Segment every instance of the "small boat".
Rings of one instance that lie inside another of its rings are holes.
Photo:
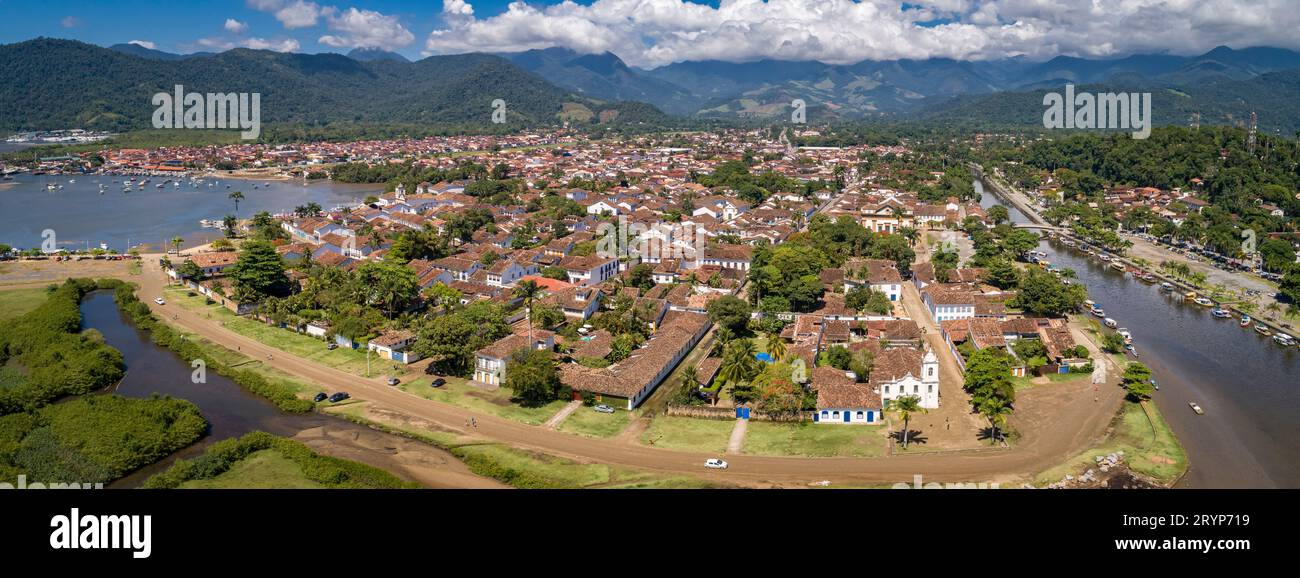
[[[1184,294],[1184,299],[1189,301],[1197,299],[1197,294],[1194,292],[1188,292]]]
[[[1193,300],[1195,303],[1203,307],[1212,307],[1215,305],[1212,300],[1204,297],[1199,297]]]
[[[1231,313],[1221,308],[1217,307],[1210,312],[1214,317],[1223,319],[1231,316]]]
[[[1113,329],[1118,326],[1116,320],[1108,317],[1104,319],[1104,324],[1108,327]]]
[[[1092,314],[1096,317],[1100,318],[1104,318],[1105,314],[1104,310],[1098,307],[1092,310]]]
[[[1131,332],[1126,328],[1119,328],[1117,331],[1118,334],[1124,338],[1126,344],[1132,344],[1133,338]]]
[[[1249,315],[1243,315],[1241,318],[1239,323],[1241,327],[1249,326],[1252,321]]]
[[[1189,402],[1189,406],[1193,412],[1199,415],[1204,415],[1204,411],[1199,405],[1194,402]]]
[[[1167,282],[1165,282],[1160,284],[1160,290],[1166,292],[1173,292],[1174,286]]]
[[[1156,391],[1159,391],[1160,389],[1159,383],[1155,379],[1151,379],[1150,382]]]
[[[1283,333],[1279,333],[1273,336],[1274,342],[1280,345],[1285,346],[1290,346],[1294,344],[1294,338],[1287,334]]]
[[[1254,330],[1255,328],[1256,333],[1263,336],[1268,336],[1272,334],[1271,330],[1267,326],[1256,324]]]
[[[1112,261],[1109,268],[1122,272],[1124,272],[1126,268],[1121,262],[1117,261]]]

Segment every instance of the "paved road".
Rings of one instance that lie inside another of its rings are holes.
[[[649,447],[616,439],[591,439],[525,424],[421,398],[384,384],[381,378],[366,379],[303,359],[229,330],[177,305],[158,306],[151,301],[164,290],[165,282],[154,255],[145,258],[145,274],[133,279],[141,284],[138,294],[161,318],[165,318],[205,338],[258,359],[275,354],[269,365],[332,391],[344,391],[379,408],[397,412],[471,436],[585,462],[594,462],[749,486],[803,486],[814,481],[829,480],[837,484],[890,483],[910,480],[916,473],[938,482],[997,480],[1038,473],[1096,444],[1102,437],[1113,412],[1099,411],[1091,398],[1090,383],[1081,387],[1035,388],[1021,397],[1012,423],[1023,435],[1023,441],[1011,450],[940,455],[921,454],[873,458],[809,458],[730,455],[731,468],[724,473],[703,469],[703,462],[714,455]],[[1103,402],[1109,407],[1117,406],[1122,396],[1119,388],[1103,388]],[[463,424],[473,416],[479,427],[466,432]]]

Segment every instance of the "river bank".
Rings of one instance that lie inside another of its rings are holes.
[[[503,487],[499,482],[475,475],[461,462],[449,453],[433,446],[354,424],[337,418],[315,413],[291,414],[280,411],[267,401],[242,389],[232,381],[214,373],[208,373],[203,381],[196,384],[192,378],[193,368],[170,352],[152,343],[147,334],[132,327],[118,309],[110,292],[97,292],[87,296],[82,305],[83,327],[96,329],[103,334],[106,342],[121,352],[127,365],[127,374],[111,391],[127,397],[146,398],[156,393],[186,399],[197,405],[211,425],[208,434],[199,442],[110,484],[111,488],[135,488],[156,473],[163,471],[178,459],[197,457],[214,442],[240,436],[252,431],[262,431],[302,442],[318,453],[368,464],[393,473],[402,478],[436,488]]]
[[[1204,307],[1186,304],[1180,295],[1166,294],[1083,254],[1054,244],[1045,239],[1038,246],[1055,266],[1074,269],[1094,300],[1102,304],[1108,315],[1133,331],[1141,361],[1151,368],[1162,389],[1152,396],[1187,453],[1191,468],[1177,487],[1212,488],[1300,487],[1300,447],[1284,441],[1300,437],[1300,423],[1292,418],[1300,412],[1300,389],[1290,386],[1300,374],[1300,350],[1279,347],[1232,322],[1214,319]],[[1001,202],[994,189],[977,180],[978,192],[992,192],[980,204],[1007,204],[1013,223],[1035,222],[1013,203]],[[1187,403],[1196,402],[1206,410],[1203,416],[1189,411]]]

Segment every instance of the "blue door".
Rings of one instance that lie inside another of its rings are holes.
[[[742,407],[738,407],[736,410],[736,419],[749,419],[750,415],[750,408]]]
[[[874,423],[874,412],[872,411],[868,411],[866,415],[867,415],[867,422],[870,423]]]
[[[815,423],[819,422],[820,413],[814,412],[813,415],[813,420]]]
[[[846,424],[847,423],[851,421],[851,411],[844,411],[843,416],[843,420]]]

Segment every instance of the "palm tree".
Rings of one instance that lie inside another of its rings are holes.
[[[515,297],[523,300],[526,307],[526,316],[528,317],[529,337],[529,348],[533,348],[533,325],[531,317],[531,307],[534,300],[541,294],[542,290],[540,286],[534,280],[526,280],[519,283],[515,288],[513,293]]]
[[[893,215],[897,222],[898,230],[901,230],[902,226],[903,219],[906,214],[906,210],[902,207],[898,206],[894,206],[891,211]]]
[[[778,332],[773,331],[766,334],[767,344],[767,352],[774,362],[780,361],[787,353],[784,341]]]
[[[698,376],[696,366],[689,366],[683,370],[681,377],[681,392],[679,401],[683,403],[688,403],[699,387]]]
[[[235,213],[239,212],[238,211],[238,206],[239,202],[245,198],[244,194],[240,191],[234,191],[227,196],[234,201],[235,209]]]
[[[730,328],[722,327],[715,332],[714,342],[713,355],[720,355],[725,351],[727,346],[735,337],[734,333]]]
[[[171,239],[170,243],[171,243],[173,247],[173,251],[179,254],[179,248],[182,243],[184,243],[184,239],[178,236]]]
[[[902,440],[904,449],[906,449],[909,441],[909,434],[910,418],[914,412],[919,413],[926,413],[929,411],[919,405],[919,397],[914,395],[908,395],[895,398],[887,403],[887,409],[891,409],[898,412],[900,417],[903,421]]]
[[[914,247],[919,239],[920,235],[917,229],[910,227],[905,227],[901,229],[901,233],[904,238],[908,240],[910,246]]]
[[[734,340],[728,347],[719,371],[718,378],[728,385],[732,386],[748,381],[751,374],[750,369],[753,359],[753,344],[748,339]]]
[[[1269,313],[1272,318],[1276,319],[1279,313],[1282,309],[1281,305],[1277,301],[1273,301],[1266,306],[1265,310]]]

